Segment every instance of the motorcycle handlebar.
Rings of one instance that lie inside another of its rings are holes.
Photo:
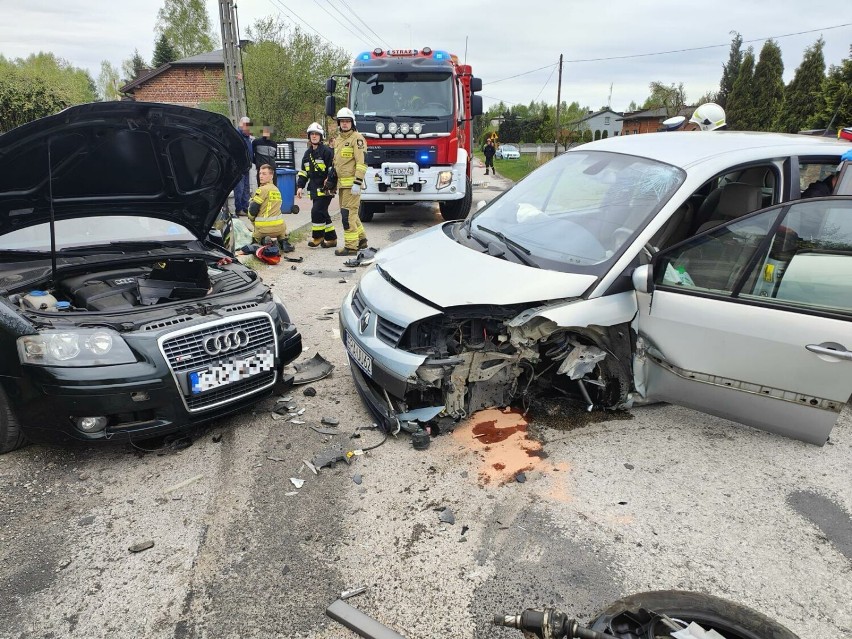
[[[581,626],[576,620],[567,618],[565,614],[553,608],[549,608],[542,610],[526,609],[521,614],[511,615],[496,614],[493,619],[493,625],[512,628],[535,633],[538,638],[553,637],[557,639],[618,639],[609,634],[592,630]]]

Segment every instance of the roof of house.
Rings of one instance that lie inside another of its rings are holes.
[[[142,75],[121,87],[119,91],[123,93],[129,92],[171,68],[181,66],[220,66],[224,67],[224,56],[222,48],[209,52],[199,54],[164,64]]]
[[[609,113],[616,116],[621,116],[622,114],[611,110],[607,108],[608,109],[603,109],[596,112],[591,113],[583,117],[572,121],[568,124],[577,124],[603,114]]]

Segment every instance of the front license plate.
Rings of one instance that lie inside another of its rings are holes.
[[[363,350],[350,334],[346,333],[345,345],[352,358],[359,366],[362,370],[370,376],[372,376],[372,368],[373,358]]]
[[[188,380],[192,394],[198,394],[274,369],[274,354],[271,349],[266,349],[244,358],[234,359],[203,370],[188,373]]]
[[[385,170],[388,175],[393,176],[404,176],[413,175],[414,171],[413,167],[387,167]]]

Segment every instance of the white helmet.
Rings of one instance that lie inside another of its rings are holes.
[[[690,120],[691,123],[697,124],[702,131],[713,131],[726,125],[726,118],[724,109],[716,103],[711,102],[703,104],[696,108]]]
[[[355,117],[353,111],[345,107],[340,109],[337,113],[336,120],[339,124],[340,119],[350,119],[352,122],[354,128],[355,125]]]
[[[309,136],[312,133],[318,133],[322,139],[324,136],[324,131],[321,125],[316,122],[312,122],[309,126],[306,131]]]

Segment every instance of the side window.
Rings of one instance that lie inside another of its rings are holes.
[[[809,160],[805,158],[800,160],[799,169],[799,186],[802,198],[827,196],[832,194],[833,188],[830,179],[835,173],[839,158],[831,159]]]
[[[852,313],[852,198],[812,202],[798,202],[783,208],[778,208],[726,225],[694,239],[674,252],[661,255],[655,266],[655,279],[658,286],[670,290],[682,290],[718,294],[735,298],[766,301],[788,308],[804,308]],[[782,211],[784,216],[776,226],[776,220]]]

